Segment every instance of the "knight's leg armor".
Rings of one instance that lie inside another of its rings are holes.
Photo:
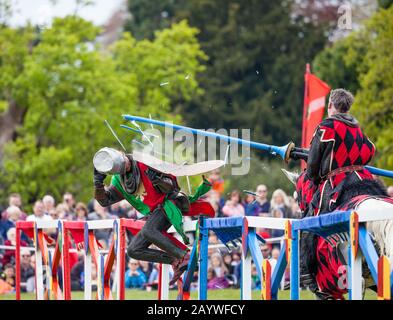
[[[134,237],[132,239],[127,249],[127,252],[129,256],[135,259],[166,264],[172,264],[175,259],[181,259],[186,253],[186,251],[179,248],[168,238],[161,232],[167,231],[171,225],[167,218],[165,213],[162,208],[157,208],[147,219],[146,223],[138,234]],[[152,249],[148,247],[153,244],[163,250]]]

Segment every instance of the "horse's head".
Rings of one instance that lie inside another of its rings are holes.
[[[284,169],[281,169],[287,178],[295,185],[296,189],[294,196],[297,201],[300,208],[302,212],[306,211],[311,201],[315,190],[315,186],[306,174],[306,171],[303,171],[301,174],[293,172],[290,172]]]

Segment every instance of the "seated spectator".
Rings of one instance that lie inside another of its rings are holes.
[[[55,199],[50,195],[45,195],[42,200],[43,205],[44,209],[44,212],[49,215],[49,212],[54,209],[55,209]]]
[[[245,215],[248,216],[255,216],[255,207],[256,209],[255,201],[256,203],[255,197],[251,194],[246,194],[243,201],[243,205],[245,210]]]
[[[280,253],[280,249],[276,247],[271,250],[271,255],[272,259],[275,259],[277,261],[279,257]]]
[[[147,280],[148,279],[149,279],[151,272],[152,274],[153,264],[147,261],[139,261],[140,267],[140,269],[144,274]]]
[[[278,189],[273,192],[271,203],[271,213],[272,217],[281,218],[290,218],[292,217],[291,213],[291,209],[289,207],[289,202],[288,198],[286,194],[283,190],[279,189]],[[279,237],[283,236],[284,232],[284,230],[271,230],[271,235],[274,239],[274,237]]]
[[[30,292],[34,291],[35,275],[35,263],[33,268],[32,264],[30,251],[26,249],[22,249],[21,252],[20,271],[21,279],[21,291],[24,292]],[[34,263],[35,261],[35,256],[33,256],[34,258]],[[31,287],[31,284],[33,284],[33,287]],[[22,285],[23,282],[24,285]]]
[[[232,264],[232,257],[229,253],[225,253],[223,257],[223,261],[225,265],[226,269],[227,269],[229,274],[233,274],[234,272],[234,266]]]
[[[120,202],[117,202],[113,204],[109,207],[109,213],[117,217],[118,218],[127,218],[126,214],[127,213],[123,212],[123,208],[121,207]]]
[[[41,200],[39,200],[35,202],[33,208],[33,214],[29,215],[26,220],[29,221],[51,221],[53,220],[49,215],[44,212],[44,208],[43,204]]]
[[[245,212],[244,207],[241,205],[240,192],[236,190],[232,191],[230,195],[230,199],[226,202],[222,210],[224,216],[228,217],[239,216],[244,216]]]
[[[269,245],[267,244],[263,244],[260,246],[262,254],[264,259],[270,259],[271,257],[271,250]]]
[[[228,274],[229,273],[227,268],[226,267],[222,257],[221,254],[217,253],[215,253],[211,255],[210,260],[210,264],[211,268],[213,268],[217,277],[222,277]]]
[[[267,185],[259,184],[256,189],[256,194],[258,195],[256,198],[257,209],[256,210],[257,215],[262,216],[266,216],[269,214],[270,210],[270,203],[268,200],[268,190],[266,186]]]
[[[291,218],[291,214],[289,206],[289,201],[288,197],[284,191],[280,189],[276,189],[273,193],[271,201],[271,207],[270,209],[272,213],[275,212],[276,216],[274,217],[285,218]],[[272,216],[274,216],[273,213]]]
[[[253,290],[261,290],[261,282],[258,276],[258,273],[255,264],[252,264],[251,270],[251,274],[252,284],[251,286]]]
[[[208,179],[212,185],[212,190],[217,191],[220,197],[223,194],[224,190],[224,179],[221,177],[219,168],[212,171],[208,178]]]
[[[205,196],[205,200],[209,202],[211,204],[215,211],[215,217],[219,217],[223,215],[222,214],[221,210],[225,203],[225,201],[224,200],[220,198],[220,193],[217,191],[212,189],[206,193]]]
[[[120,208],[125,218],[138,219],[142,218],[144,216],[140,213],[134,208],[131,205],[127,200],[124,199],[119,202],[119,204]]]
[[[15,289],[4,280],[0,278],[0,294],[5,294],[12,293],[14,290]]]
[[[2,264],[5,265],[10,263],[14,264],[15,262],[15,250],[10,249],[6,249],[4,252],[2,260]],[[7,240],[4,241],[4,245],[9,246],[16,246],[16,229],[13,227],[8,230],[7,235]],[[20,244],[23,247],[29,246],[27,242],[21,239]]]
[[[299,219],[302,218],[302,214],[299,206],[297,201],[294,198],[290,197],[289,196],[289,200],[291,212],[291,217],[295,219]]]
[[[88,217],[88,210],[85,204],[81,202],[79,202],[76,204],[75,211],[75,215],[74,220],[77,221],[86,221]]]
[[[70,220],[72,219],[72,215],[69,216],[67,210],[67,206],[62,203],[61,203],[57,205],[55,211],[56,209],[56,214],[58,218],[58,219],[63,220]]]
[[[15,223],[19,220],[22,212],[21,211],[17,206],[11,206],[6,209],[7,214],[7,219],[5,220],[0,221],[0,234],[5,241],[7,238],[7,233],[10,228],[14,228],[15,227]]]
[[[82,291],[84,288],[84,281],[83,277],[84,267],[84,256],[82,252],[80,254],[78,251],[78,261],[72,268],[70,272],[71,286],[71,290],[74,291]]]
[[[212,245],[219,244],[219,241],[216,234],[212,231],[209,231],[209,235],[208,240],[209,245]],[[212,247],[208,247],[208,252],[209,256],[216,252],[217,250],[217,248]]]
[[[66,208],[67,212],[67,216],[68,215],[74,216],[73,215],[75,212],[75,201],[73,196],[70,192],[66,192],[63,196],[63,203]]]
[[[1,279],[3,280],[12,287],[12,290],[14,290],[15,286],[15,267],[11,264],[6,264],[3,272],[1,275]]]
[[[22,207],[22,198],[20,194],[18,193],[11,193],[8,199],[8,207],[16,206],[17,207],[21,210],[21,214],[19,220],[25,221],[27,217],[27,215],[23,212]],[[7,220],[8,218],[8,214],[7,210],[2,211],[1,220]]]
[[[218,277],[214,269],[215,268],[209,268],[208,271],[208,280],[207,287],[209,290],[222,289],[230,287],[229,281],[227,280],[225,276]]]
[[[139,263],[139,261],[131,258],[128,264],[129,269],[126,271],[125,278],[125,287],[128,288],[132,288],[143,289],[147,281],[145,274],[141,271]]]
[[[49,210],[48,215],[54,220],[55,220],[59,219],[58,215],[58,211],[57,213],[56,208]]]

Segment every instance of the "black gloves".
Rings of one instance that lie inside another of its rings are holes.
[[[99,187],[103,186],[105,184],[103,183],[106,177],[106,175],[97,171],[97,170],[94,166],[94,179],[93,177],[94,186]]]
[[[190,202],[187,196],[184,192],[178,192],[174,191],[168,195],[168,199],[173,200],[178,208],[180,209],[182,213],[186,213],[189,212],[190,208]]]
[[[162,193],[167,194],[174,192],[178,192],[180,189],[178,186],[176,181],[174,180],[168,175],[164,173],[148,168],[145,172],[147,176],[152,183],[156,190]]]
[[[161,177],[159,173],[159,172],[156,171],[149,168],[146,170],[146,174],[150,181],[152,181],[153,184],[157,182]]]
[[[290,158],[294,160],[299,160],[301,159],[306,161],[308,160],[308,156],[309,150],[307,149],[295,147],[291,152],[290,154]]]

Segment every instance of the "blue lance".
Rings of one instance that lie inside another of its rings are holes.
[[[129,115],[123,115],[123,119],[130,121],[136,121],[155,125],[163,127],[167,127],[171,128],[175,130],[183,130],[191,133],[208,137],[216,138],[230,142],[237,143],[241,145],[247,145],[253,148],[260,150],[266,151],[274,155],[279,155],[284,161],[288,162],[290,158],[291,151],[295,150],[295,145],[292,141],[286,145],[282,146],[277,146],[265,144],[247,140],[207,131],[188,127],[174,124],[172,123],[142,117]],[[378,168],[370,166],[365,166],[372,174],[389,178],[393,178],[393,171]]]

